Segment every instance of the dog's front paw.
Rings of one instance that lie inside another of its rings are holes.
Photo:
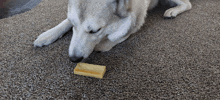
[[[179,14],[191,9],[192,7],[191,3],[189,1],[188,3],[179,5],[179,6],[174,7],[169,9],[165,11],[164,16],[166,18],[174,18]]]
[[[47,34],[42,34],[39,36],[38,37],[34,42],[34,47],[40,47],[51,44],[52,43],[57,39],[52,36]]]
[[[175,18],[179,13],[179,11],[175,8],[171,8],[167,10],[166,11],[164,14],[164,18],[169,19]]]
[[[34,47],[41,47],[45,45],[49,45],[51,42],[49,40],[48,41],[46,37],[40,38],[42,37],[38,37],[34,42]]]

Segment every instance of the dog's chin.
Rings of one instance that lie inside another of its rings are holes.
[[[81,63],[79,62],[86,63],[88,60],[88,58],[84,58],[77,60],[70,58],[70,61],[74,63]]]
[[[88,58],[84,58],[81,62],[84,63],[86,63],[90,60]]]
[[[99,53],[102,53],[102,51],[94,51],[89,55],[93,55],[85,58],[81,61],[79,62],[84,63],[92,63],[94,61],[92,60],[94,56],[95,55]]]
[[[74,61],[70,60],[71,62],[76,63],[90,63],[92,61],[90,59],[92,58],[85,58],[80,61]]]

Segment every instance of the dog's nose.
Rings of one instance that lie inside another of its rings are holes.
[[[74,57],[70,57],[70,59],[71,61],[76,63],[81,62],[84,58],[85,57],[81,57],[73,56]]]

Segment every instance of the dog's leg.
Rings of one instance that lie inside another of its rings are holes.
[[[113,42],[108,39],[107,38],[103,40],[97,45],[96,45],[94,50],[97,51],[105,52],[110,50],[116,45],[119,43],[120,43],[127,39],[130,35],[128,35],[124,37],[117,41],[115,41]]]
[[[192,6],[189,0],[169,0],[169,2],[173,2],[177,4],[177,6],[169,9],[164,13],[164,17],[167,18],[171,18],[175,17],[179,14],[183,12],[191,9],[192,7]]]
[[[108,51],[118,43],[111,42],[110,40],[106,39],[102,41],[97,45],[96,44],[94,51],[99,51],[104,52]]]
[[[70,31],[70,29],[73,25],[71,23],[68,19],[65,19],[65,20],[60,23],[60,24],[49,30],[45,32],[38,36],[38,37],[34,42],[34,46],[37,47],[41,47],[45,45],[48,45],[52,43],[59,38],[61,38],[69,29]]]

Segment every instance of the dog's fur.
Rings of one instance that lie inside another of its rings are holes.
[[[41,34],[34,42],[34,47],[41,47],[45,45],[49,45],[59,38],[63,36],[66,32],[72,28],[73,32],[72,39],[69,48],[69,55],[72,60],[78,62],[82,60],[83,58],[87,58],[93,51],[109,51],[112,47],[121,42],[127,39],[131,34],[136,32],[143,24],[148,10],[152,9],[158,4],[159,0],[73,0],[69,0],[68,7],[68,11],[67,18],[57,26]],[[179,14],[192,8],[191,4],[189,0],[160,0],[162,4],[163,3],[168,4],[175,7],[169,9],[164,13],[164,17],[170,18],[175,17]]]

